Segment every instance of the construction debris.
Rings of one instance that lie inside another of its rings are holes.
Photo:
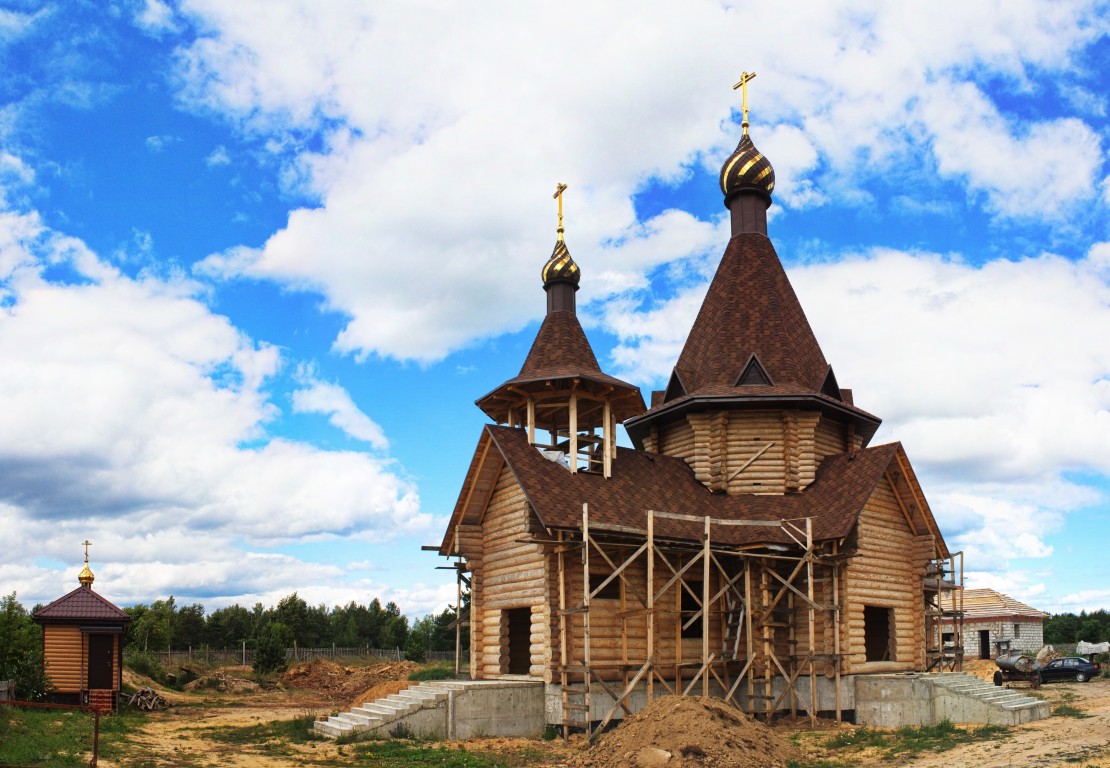
[[[142,710],[150,711],[159,710],[165,708],[168,704],[165,698],[149,687],[144,687],[139,689],[127,697],[127,704]]]

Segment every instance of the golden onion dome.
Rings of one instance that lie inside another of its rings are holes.
[[[79,576],[79,582],[85,586],[91,586],[95,578],[93,573],[89,567],[87,560]]]
[[[720,187],[725,196],[726,208],[736,195],[746,191],[758,194],[766,198],[769,204],[775,181],[774,171],[768,159],[758,151],[745,130],[740,142],[730,157],[725,161],[720,174]]]
[[[550,258],[543,266],[541,272],[544,288],[555,282],[568,282],[576,286],[580,283],[581,275],[579,267],[572,257],[562,237],[561,227],[560,234]]]

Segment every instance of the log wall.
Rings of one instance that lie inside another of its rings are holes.
[[[78,626],[46,625],[44,629],[44,659],[46,663],[46,671],[58,693],[75,693],[85,689],[85,656],[84,639]]]
[[[472,674],[477,679],[486,679],[507,673],[509,660],[507,610],[517,608],[531,608],[531,643],[529,675],[544,676],[550,649],[547,591],[548,577],[544,553],[539,545],[520,541],[532,534],[534,526],[529,505],[522,490],[507,467],[501,472],[481,524],[482,558],[474,572],[472,599]]]
[[[87,689],[87,669],[88,635],[81,632],[78,625],[44,625],[43,644],[44,660],[46,664],[46,671],[57,693],[77,693]],[[113,633],[112,660],[112,688],[117,690],[120,677],[119,658],[121,635]]]
[[[845,624],[841,648],[846,657],[846,673],[923,669],[925,664],[923,574],[933,549],[932,537],[912,534],[888,480],[884,478],[865,505],[857,527],[858,551],[846,569],[844,583]],[[867,661],[865,643],[864,606],[892,609],[893,658],[889,662]]]

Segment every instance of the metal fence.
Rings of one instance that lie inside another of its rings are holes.
[[[380,663],[400,661],[405,657],[400,649],[378,649],[367,647],[329,647],[307,648],[294,646],[286,650],[286,658],[291,661],[307,661],[315,659],[343,659],[367,663]],[[202,662],[207,664],[234,665],[251,665],[254,659],[254,650],[245,647],[228,649],[204,648],[194,649],[150,652],[165,666],[179,666],[184,664]],[[454,661],[455,655],[454,651],[427,651],[426,656],[427,661]]]

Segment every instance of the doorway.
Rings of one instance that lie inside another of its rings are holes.
[[[979,630],[980,659],[991,659],[990,634],[989,630]]]
[[[508,662],[505,673],[517,675],[529,675],[530,667],[531,621],[531,608],[526,608],[505,609],[504,613],[507,624]]]
[[[866,661],[889,661],[894,660],[893,641],[893,629],[894,623],[892,617],[893,609],[874,606],[864,606],[864,633]]]
[[[113,656],[114,644],[112,635],[102,634],[93,634],[88,636],[88,667],[87,686],[89,690],[98,690],[113,689]]]

